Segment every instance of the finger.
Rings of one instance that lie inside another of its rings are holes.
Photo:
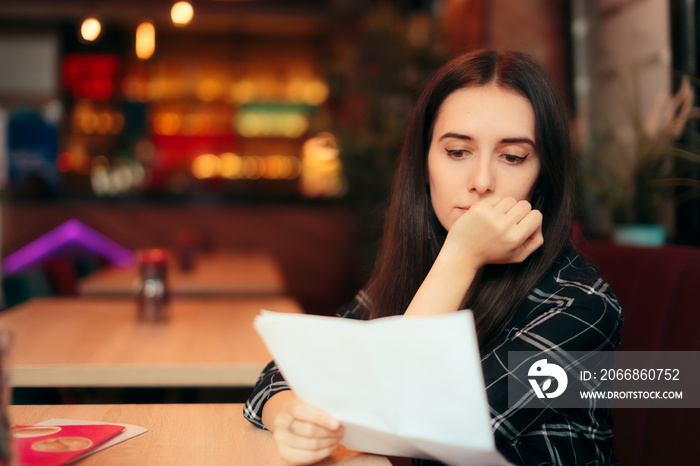
[[[303,421],[298,419],[294,421],[292,428],[287,429],[295,435],[303,437],[316,438],[331,438],[336,439],[341,438],[344,433],[342,426],[336,429],[328,429],[325,427],[314,423]]]
[[[340,428],[340,422],[336,419],[326,412],[314,406],[300,400],[291,407],[291,416],[296,420],[313,424],[332,431]]]
[[[519,248],[523,244],[541,228],[542,216],[538,210],[531,210],[516,224],[512,227],[508,236],[510,244]]]
[[[494,211],[505,214],[510,211],[513,207],[517,205],[517,201],[512,197],[506,197],[497,202],[494,206]]]
[[[329,437],[307,437],[292,433],[282,431],[275,435],[279,443],[301,450],[316,451],[329,448],[334,447],[342,440],[342,435],[340,435]]]
[[[524,240],[521,246],[515,253],[512,258],[514,262],[521,262],[525,260],[530,255],[540,247],[544,244],[544,239],[542,233],[541,224]]]
[[[471,209],[489,208],[493,207],[498,204],[501,200],[501,198],[496,196],[490,196],[480,200],[471,206]]]
[[[539,210],[534,209],[529,211],[517,224],[515,228],[522,236],[523,240],[524,239],[532,235],[537,229],[541,229],[543,217]]]
[[[285,446],[279,445],[278,451],[281,457],[291,465],[305,465],[314,464],[326,458],[332,454],[336,447],[331,447],[315,451],[301,450]]]
[[[519,252],[516,255],[516,259],[518,262],[522,262],[541,246],[543,245],[544,241],[541,229],[538,229],[534,234],[527,238]]]
[[[532,207],[530,203],[525,200],[521,200],[514,204],[505,214],[517,223],[518,223],[528,215],[532,211]]]
[[[318,462],[330,455],[338,446],[341,438],[309,438],[297,435],[290,430],[280,429],[273,433],[280,456],[292,464],[310,464]],[[297,430],[296,423],[293,430]],[[344,433],[344,429],[340,430]]]

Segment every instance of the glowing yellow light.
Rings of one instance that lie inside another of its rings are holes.
[[[333,134],[326,132],[322,132],[317,135],[307,140],[302,147],[302,157],[305,162],[310,161],[319,161],[323,162],[330,161],[337,159],[339,155],[339,151],[336,138]]]
[[[225,153],[220,156],[221,166],[220,175],[226,178],[233,179],[240,178],[241,174],[242,165],[242,161],[241,157],[235,154],[231,153]]]
[[[241,104],[249,102],[253,100],[256,96],[257,92],[257,88],[254,82],[250,80],[245,79],[231,85],[230,92],[230,97],[233,102]]]
[[[255,137],[260,135],[264,124],[259,114],[251,113],[242,116],[238,121],[237,128],[240,134],[244,137]]]
[[[85,19],[81,25],[80,29],[82,38],[87,41],[94,41],[99,35],[101,31],[101,24],[95,17],[90,17]]]
[[[147,60],[152,56],[155,50],[155,29],[152,23],[148,22],[143,22],[136,28],[135,49],[137,57],[142,60]]]
[[[220,159],[213,154],[204,154],[195,158],[192,164],[192,172],[195,177],[199,179],[204,179],[211,178],[218,175],[220,171]]]
[[[294,138],[301,136],[308,128],[308,119],[301,115],[291,115],[286,118],[284,127],[285,129],[284,133],[287,137]]]
[[[193,16],[193,7],[189,2],[185,1],[181,1],[174,4],[171,10],[171,18],[174,24],[179,25],[186,25],[192,20]]]
[[[335,137],[329,133],[321,133],[314,137],[309,139],[303,144],[302,151],[303,168],[302,169],[301,190],[306,196],[313,197],[334,196],[342,194],[345,189],[345,181],[342,175],[342,163],[338,157],[339,151]]]
[[[327,85],[323,82],[319,80],[315,80],[307,83],[304,87],[302,97],[303,101],[308,104],[313,105],[319,105],[323,103],[327,98],[329,94],[329,89]]]

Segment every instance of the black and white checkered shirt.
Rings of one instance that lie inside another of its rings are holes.
[[[579,257],[572,246],[564,250],[550,272],[538,285],[521,305],[501,336],[482,354],[482,365],[491,415],[491,423],[497,449],[511,462],[517,465],[617,465],[612,444],[612,419],[609,409],[595,405],[597,400],[591,399],[587,408],[566,409],[540,408],[521,408],[518,403],[508,403],[508,351],[534,351],[533,363],[539,357],[544,355],[575,364],[571,351],[581,358],[581,352],[611,351],[620,344],[619,331],[622,324],[621,305],[607,284],[600,277],[596,268]],[[264,404],[272,395],[289,388],[273,361],[263,371],[244,409],[244,416],[255,425],[265,429],[260,419]],[[339,317],[358,318],[365,314],[368,307],[366,295],[360,291],[351,305],[340,312]],[[414,465],[439,464],[426,460],[413,460]]]

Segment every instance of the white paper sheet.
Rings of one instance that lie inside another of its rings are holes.
[[[501,465],[508,464],[495,449],[493,440],[473,317],[469,310],[433,317],[388,317],[367,321],[310,315],[296,315],[263,310],[253,324],[266,344],[282,373],[299,398],[326,411],[338,419],[347,429],[342,444],[352,450],[394,456],[435,459],[451,465]]]

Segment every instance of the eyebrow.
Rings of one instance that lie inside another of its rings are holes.
[[[536,147],[534,142],[530,138],[524,137],[517,137],[513,138],[505,138],[500,140],[500,144],[522,144],[522,143],[531,145],[533,148]],[[463,140],[473,141],[472,137],[468,135],[457,133],[449,132],[442,135],[439,140],[450,138],[462,139]]]

